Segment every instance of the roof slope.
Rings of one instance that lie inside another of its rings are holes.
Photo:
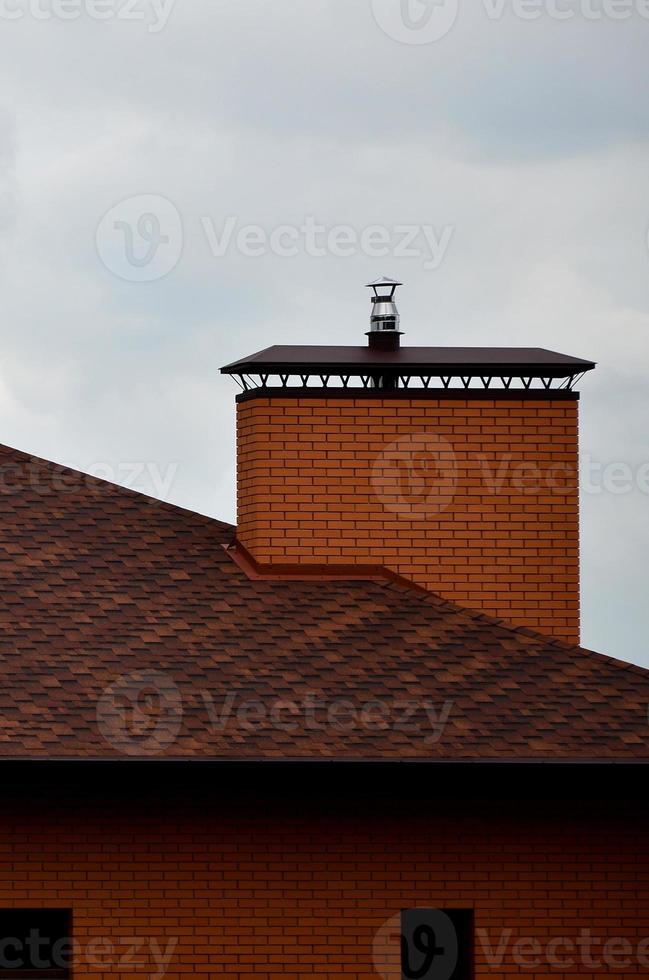
[[[224,550],[234,531],[231,527],[11,450],[0,448],[0,758],[105,758],[146,757],[231,759],[648,760],[649,672],[506,625],[387,581],[251,581]]]

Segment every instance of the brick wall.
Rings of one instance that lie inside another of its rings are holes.
[[[313,564],[371,564],[384,566],[460,604],[575,642],[579,639],[579,581],[576,399],[503,398],[457,399],[442,396],[422,398],[344,398],[333,396],[323,398],[260,396],[238,403],[238,539],[260,565]]]
[[[335,817],[321,804],[318,813],[279,812],[264,801],[242,813],[223,803],[195,806],[170,799],[155,806],[33,806],[23,810],[15,803],[4,804],[0,818],[0,905],[7,907],[72,907],[76,954],[74,980],[123,976],[127,980],[164,975],[156,967],[156,948],[172,952],[164,977],[185,980],[191,976],[265,980],[303,980],[307,977],[400,977],[394,941],[381,953],[382,927],[407,907],[464,907],[475,909],[477,980],[488,977],[633,977],[647,975],[649,951],[649,841],[642,818],[626,807],[620,816],[570,815],[564,807],[553,815],[496,814],[477,804],[460,814],[440,813],[436,803],[428,811],[388,816],[377,806]],[[574,943],[588,931],[596,941],[590,954],[601,959],[604,944],[615,940],[631,961],[625,966],[590,968],[577,949],[567,953],[562,938]],[[137,942],[139,965],[125,959]],[[577,957],[576,964],[557,964],[555,957]]]

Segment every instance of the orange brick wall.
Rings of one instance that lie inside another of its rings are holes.
[[[625,808],[619,818],[569,816],[564,808],[553,816],[498,816],[471,806],[472,816],[429,812],[386,816],[377,805],[362,813],[332,816],[323,805],[317,815],[274,811],[265,803],[240,814],[219,803],[196,805],[169,800],[154,806],[43,806],[21,810],[10,802],[0,813],[0,905],[4,907],[72,907],[74,941],[79,944],[74,971],[75,980],[157,977],[152,941],[173,952],[164,976],[170,980],[204,977],[244,980],[303,980],[307,977],[399,978],[399,970],[380,954],[384,972],[377,971],[372,947],[383,925],[408,907],[474,908],[479,940],[476,950],[476,978],[533,976],[537,980],[616,975],[620,980],[648,974],[637,953],[649,954],[649,842],[642,819]],[[586,929],[597,939],[592,953],[601,957],[603,943],[618,938],[629,944],[631,963],[616,970],[554,965],[552,944],[567,938],[573,942]],[[516,943],[531,940],[540,944],[540,965],[522,970]],[[139,965],[117,967],[137,941]],[[497,949],[505,941],[502,961],[489,961],[488,948]],[[104,943],[115,944],[112,954],[105,951]]]
[[[238,403],[238,539],[260,565],[313,564],[369,564],[384,566],[460,604],[575,642],[579,639],[578,457],[577,400],[485,397],[478,400],[444,398],[344,398],[333,396],[323,398],[260,396]]]

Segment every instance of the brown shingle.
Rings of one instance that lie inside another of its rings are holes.
[[[0,448],[0,758],[117,758],[125,756],[220,759],[647,760],[649,672],[500,622],[387,580],[273,581],[249,578],[224,549],[233,537],[232,527],[10,450]],[[214,720],[229,705],[230,714],[221,725]],[[146,688],[134,697],[141,679]]]

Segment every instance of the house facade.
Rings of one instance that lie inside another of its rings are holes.
[[[0,816],[0,977],[250,978],[369,977],[457,980],[487,977],[639,977],[649,972],[649,853],[646,792],[649,672],[579,648],[578,377],[595,367],[590,361],[543,350],[403,347],[392,281],[375,283],[368,344],[358,347],[273,347],[223,368],[238,381],[238,527],[233,527],[2,447],[0,754],[5,788]]]

